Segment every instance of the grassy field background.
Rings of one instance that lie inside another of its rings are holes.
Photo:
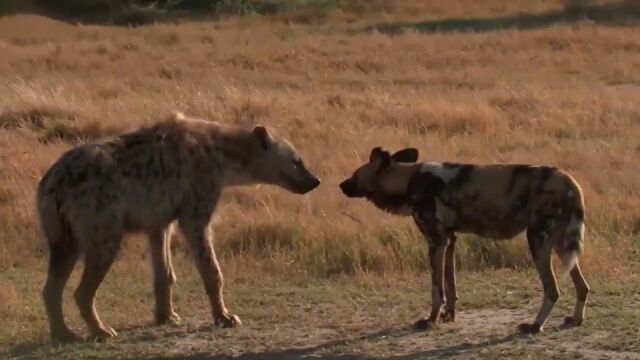
[[[175,109],[199,117],[245,126],[263,123],[292,140],[324,184],[304,198],[267,186],[226,191],[215,221],[216,247],[227,280],[231,311],[238,302],[242,317],[259,323],[261,309],[248,305],[264,291],[267,303],[281,296],[308,302],[304,290],[285,290],[300,284],[315,284],[335,293],[326,302],[342,300],[339,291],[367,294],[371,287],[384,288],[379,303],[369,303],[367,311],[375,316],[377,307],[386,302],[404,312],[412,309],[403,297],[419,294],[418,303],[427,307],[427,268],[425,245],[410,219],[391,217],[363,201],[347,201],[336,186],[364,160],[372,147],[418,146],[422,159],[488,163],[523,162],[550,164],[568,169],[584,187],[587,206],[586,252],[582,262],[587,278],[617,288],[625,307],[638,303],[623,285],[636,280],[640,253],[640,33],[640,4],[636,1],[592,1],[566,12],[567,2],[548,0],[361,1],[329,2],[266,16],[225,17],[217,20],[196,19],[134,27],[79,25],[45,16],[21,14],[0,17],[0,303],[0,344],[8,346],[46,341],[46,324],[40,296],[47,260],[35,227],[34,188],[40,177],[61,152],[78,143],[152,122]],[[494,243],[469,236],[458,242],[457,262],[465,275],[490,281],[466,284],[495,300],[509,286],[530,286],[515,304],[539,304],[539,288],[524,238]],[[134,237],[127,239],[120,258],[97,297],[104,320],[125,328],[151,320],[151,281],[146,240]],[[173,241],[179,270],[178,300],[186,310],[203,306],[204,294],[181,240]],[[81,326],[70,301],[67,311],[77,329]],[[461,289],[461,297],[473,302],[477,295]],[[385,314],[381,318],[389,324],[396,318]],[[292,305],[275,303],[279,312]],[[501,274],[514,274],[517,285]],[[572,302],[572,289],[562,299]],[[335,325],[345,318],[336,313]],[[493,304],[498,309],[509,302]],[[132,314],[117,311],[131,308]]]

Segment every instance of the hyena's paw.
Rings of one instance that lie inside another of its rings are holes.
[[[414,327],[418,330],[419,330],[423,331],[432,329],[436,327],[436,323],[437,321],[431,318],[422,318],[418,320],[414,323]]]
[[[181,324],[181,320],[180,316],[176,313],[172,311],[168,314],[167,315],[163,314],[156,315],[156,324],[159,325],[163,325],[178,326]]]
[[[100,342],[105,341],[110,338],[116,337],[118,335],[116,331],[112,328],[109,326],[104,325],[92,331],[92,333],[89,338],[90,341],[95,341]]]
[[[63,329],[51,334],[51,339],[54,344],[61,344],[74,342],[79,341],[82,339],[70,330],[68,329]]]
[[[535,323],[531,324],[527,323],[523,323],[518,326],[518,328],[519,332],[523,334],[536,334],[542,332],[542,329],[540,325]]]
[[[567,316],[564,320],[563,326],[566,327],[581,326],[582,324],[582,319],[573,319],[575,318],[571,316]]]
[[[228,313],[229,312],[225,312],[219,316],[215,316],[214,321],[215,326],[217,326],[221,325],[226,328],[230,328],[240,326],[241,324],[240,318],[237,315]]]
[[[455,309],[445,309],[440,315],[441,321],[445,323],[450,322],[454,322],[455,320]]]

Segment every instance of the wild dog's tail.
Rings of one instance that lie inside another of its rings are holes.
[[[571,178],[572,183],[568,191],[564,200],[563,213],[566,217],[567,221],[562,244],[563,251],[561,257],[563,264],[562,278],[564,277],[576,266],[579,258],[582,254],[584,247],[585,220],[584,201],[582,192],[578,184]]]

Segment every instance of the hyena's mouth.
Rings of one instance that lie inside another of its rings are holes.
[[[296,194],[305,194],[310,192],[315,189],[320,185],[321,181],[315,176],[310,176],[312,177],[307,177],[299,181],[292,182],[292,186],[293,190]]]

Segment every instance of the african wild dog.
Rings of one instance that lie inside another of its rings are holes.
[[[316,188],[321,182],[308,171],[292,145],[284,139],[275,137],[263,126],[244,129],[186,117],[176,112],[170,118],[151,126],[79,146],[64,153],[42,178],[37,188],[37,206],[40,225],[49,247],[49,269],[43,295],[52,338],[57,342],[78,339],[65,323],[61,306],[63,289],[80,255],[85,255],[85,269],[74,297],[93,339],[116,336],[116,331],[101,322],[94,305],[96,291],[114,261],[124,233],[141,232],[148,235],[154,272],[155,316],[157,323],[177,323],[181,321],[172,306],[172,286],[175,280],[170,251],[171,225],[175,220],[187,241],[208,295],[215,323],[230,327],[240,324],[239,318],[226,310],[222,294],[223,278],[214,250],[209,223],[223,189],[227,186],[262,183],[275,185],[297,194],[305,194]]]
[[[552,250],[557,253],[569,271],[575,287],[577,299],[573,316],[565,319],[566,325],[578,325],[582,323],[589,288],[578,265],[578,259],[583,247],[584,225],[584,206],[581,188],[569,174],[554,167],[510,164],[498,165],[476,165],[456,163],[418,162],[418,149],[408,148],[392,154],[377,147],[372,150],[369,161],[357,169],[352,177],[342,182],[340,188],[345,195],[352,198],[363,197],[385,211],[401,215],[412,215],[418,227],[428,242],[431,267],[432,297],[432,308],[428,317],[416,321],[415,326],[420,329],[430,328],[437,323],[441,308],[446,306],[440,318],[445,322],[454,320],[456,299],[454,248],[457,233],[472,233],[486,238],[499,239],[512,238],[526,230],[529,247],[544,288],[543,303],[533,324],[520,324],[519,330],[526,333],[540,332],[559,295],[551,260]]]

